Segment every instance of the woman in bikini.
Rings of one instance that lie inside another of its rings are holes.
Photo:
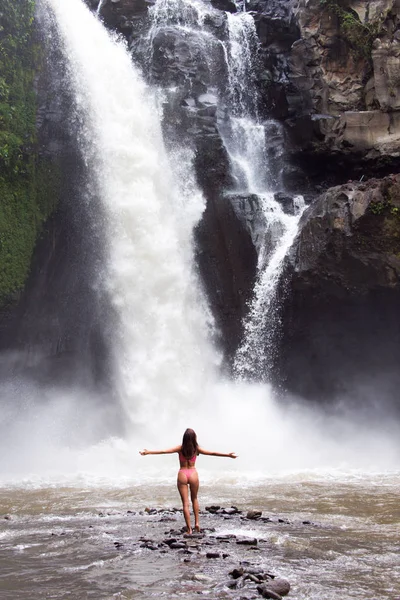
[[[200,533],[199,516],[199,505],[197,497],[199,486],[199,480],[195,464],[198,455],[201,454],[211,456],[237,458],[236,453],[223,453],[207,451],[198,446],[196,434],[193,429],[186,429],[181,445],[165,450],[156,450],[152,451],[145,449],[139,453],[143,456],[150,454],[162,454],[179,453],[180,468],[178,472],[177,485],[182,502],[185,521],[188,534],[192,533],[190,517],[188,486],[189,486],[195,521],[195,531]]]

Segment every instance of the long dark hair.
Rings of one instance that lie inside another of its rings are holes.
[[[184,457],[189,460],[193,457],[198,454],[198,446],[196,433],[193,429],[187,428],[183,436],[181,452]]]

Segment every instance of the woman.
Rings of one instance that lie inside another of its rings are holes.
[[[197,497],[199,486],[199,480],[195,464],[198,454],[222,457],[237,458],[236,453],[223,453],[207,451],[199,447],[196,434],[193,429],[186,429],[181,445],[165,450],[152,451],[145,449],[139,453],[143,456],[150,454],[162,454],[179,453],[180,468],[178,472],[177,485],[182,501],[184,516],[188,534],[192,534],[192,530],[190,520],[190,514],[188,490],[189,485],[195,521],[195,531],[200,533],[199,516],[199,505]]]

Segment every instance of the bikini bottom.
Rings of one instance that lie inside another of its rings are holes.
[[[180,468],[179,471],[180,472],[184,473],[186,476],[188,480],[190,476],[195,470],[195,468]]]

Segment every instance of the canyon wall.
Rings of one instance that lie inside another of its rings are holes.
[[[333,398],[378,406],[385,404],[398,405],[400,330],[398,309],[400,305],[400,175],[394,175],[380,179],[370,179],[366,183],[354,181],[329,189],[317,198],[305,212],[300,223],[300,230],[287,259],[280,287],[281,312],[280,349],[274,371],[276,380],[283,388],[301,396],[327,402]]]

